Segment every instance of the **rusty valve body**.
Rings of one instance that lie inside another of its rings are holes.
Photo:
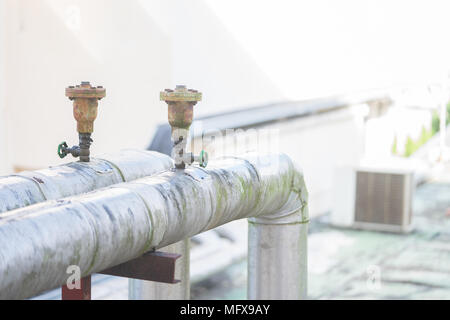
[[[175,89],[176,90],[168,89],[160,93],[160,100],[165,101],[168,105],[168,121],[172,128],[172,138],[174,145],[172,152],[172,157],[175,161],[175,167],[178,169],[185,169],[186,164],[190,164],[199,160],[200,166],[205,167],[208,160],[207,153],[203,151],[199,156],[195,156],[191,153],[188,153],[186,147],[189,133],[189,129],[193,120],[193,108],[198,102],[202,100],[202,94],[196,90],[190,89],[183,85],[177,85]]]
[[[58,147],[58,153],[61,158],[65,157],[69,153],[75,157],[79,156],[81,162],[90,162],[90,146],[92,142],[91,135],[93,132],[93,128],[94,120],[96,119],[98,110],[98,101],[106,96],[106,90],[102,86],[94,87],[88,82],[82,82],[81,85],[66,87],[65,94],[69,99],[73,101],[73,113],[74,117],[77,122],[77,130],[79,134],[79,146],[68,148],[66,143],[64,142]]]
[[[187,89],[186,86],[181,85],[177,85],[175,90],[167,89],[160,93],[160,99],[168,104],[168,116],[169,124],[174,128],[188,129],[192,123],[193,119],[193,106],[197,104],[198,101],[201,101],[202,97],[202,93],[192,89]]]

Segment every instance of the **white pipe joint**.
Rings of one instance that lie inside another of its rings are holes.
[[[36,171],[25,171],[11,176],[0,177],[0,213],[42,202],[71,196],[88,192],[115,184],[130,181],[167,170],[173,167],[173,160],[168,156],[157,152],[132,149],[127,149],[114,154],[106,154],[87,162],[75,162]]]

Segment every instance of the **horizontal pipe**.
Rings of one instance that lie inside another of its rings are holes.
[[[75,162],[36,171],[26,171],[13,175],[0,178],[0,214],[4,212],[34,204],[48,200],[57,199],[84,193],[118,183],[133,180],[167,170],[173,166],[172,158],[156,152],[131,149],[127,149],[115,154],[107,154],[87,162]]]
[[[212,161],[207,169],[192,167],[185,170],[166,171],[156,175],[94,191],[89,193],[58,200],[49,201],[9,212],[0,217],[0,298],[26,298],[64,284],[68,276],[65,271],[70,264],[79,266],[83,276],[111,267],[137,257],[150,250],[164,247],[236,219],[255,217],[274,223],[304,223],[308,222],[307,195],[302,173],[286,155],[281,155],[249,156],[244,159],[235,157]]]

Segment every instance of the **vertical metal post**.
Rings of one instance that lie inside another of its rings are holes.
[[[248,272],[248,299],[305,299],[307,295],[307,223],[275,224],[265,224],[252,221],[249,221]]]
[[[184,240],[160,249],[162,251],[172,253],[181,254],[181,257],[176,261],[175,278],[181,280],[178,284],[170,284],[141,280],[129,279],[129,300],[188,300],[190,297],[190,279],[189,275],[190,257],[189,253],[190,239],[186,239]]]

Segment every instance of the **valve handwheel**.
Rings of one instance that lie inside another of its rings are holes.
[[[206,151],[202,150],[200,153],[200,167],[205,168],[207,166],[208,162],[208,153]]]
[[[63,142],[58,145],[58,149],[57,151],[58,155],[61,159],[67,156],[67,152],[66,151],[68,147],[67,143],[65,141]]]

